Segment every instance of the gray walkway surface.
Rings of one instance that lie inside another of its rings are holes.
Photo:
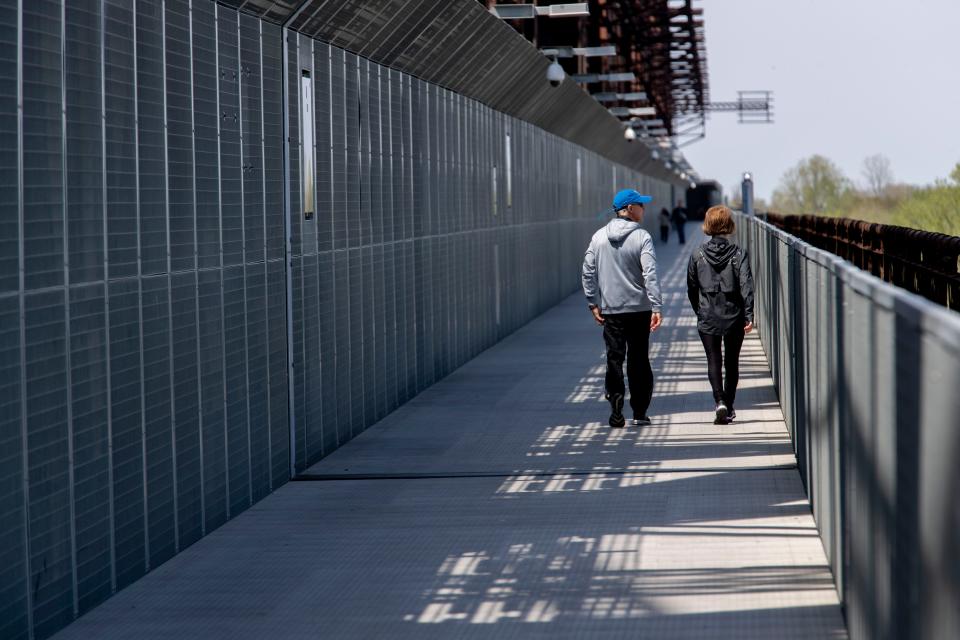
[[[714,427],[704,357],[684,292],[686,254],[673,244],[659,250],[666,300],[665,324],[651,342],[656,384],[651,427],[607,428],[608,405],[603,400],[603,348],[601,334],[577,294],[464,366],[307,471],[311,480],[291,482],[56,635],[56,639],[375,638],[846,638],[835,588],[802,487],[761,344],[754,333],[745,341],[736,424]]]

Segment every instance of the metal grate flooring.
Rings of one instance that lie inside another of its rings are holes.
[[[651,343],[656,384],[651,427],[609,430],[603,384],[602,338],[577,294],[459,369],[259,503],[66,628],[55,638],[204,638],[670,638],[846,638],[835,588],[800,479],[760,342],[754,333],[745,342],[735,425],[714,427],[704,357],[684,291],[686,258],[698,235],[682,251],[674,244],[659,249],[666,304],[665,325]]]

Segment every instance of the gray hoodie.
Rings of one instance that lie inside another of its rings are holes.
[[[586,252],[582,269],[582,285],[588,303],[599,306],[602,314],[650,311],[660,312],[662,303],[661,295],[656,269],[656,257],[651,236],[641,225],[626,218],[617,217],[595,233]]]

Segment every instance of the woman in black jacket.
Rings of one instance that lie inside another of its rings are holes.
[[[708,376],[716,403],[714,424],[726,424],[735,418],[734,403],[739,375],[739,355],[745,334],[753,330],[753,281],[746,252],[728,238],[736,230],[730,209],[724,206],[714,206],[706,212],[703,230],[711,238],[692,253],[688,266],[687,281],[688,298],[698,318],[698,331],[708,359]],[[721,373],[725,362],[726,380]]]

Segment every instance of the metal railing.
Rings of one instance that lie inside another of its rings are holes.
[[[807,215],[797,216],[768,213],[764,218],[775,226],[813,245],[846,259],[858,267],[882,279],[951,309],[960,309],[960,237],[896,226],[843,218]]]
[[[882,281],[838,257],[817,248],[757,218],[738,215],[738,240],[749,253],[756,281],[756,318],[796,453],[801,474],[844,607],[851,639],[960,638],[960,373],[960,315]]]

